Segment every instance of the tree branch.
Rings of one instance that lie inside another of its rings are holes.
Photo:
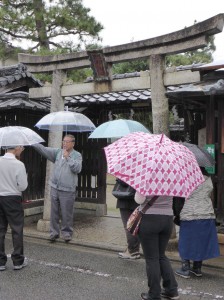
[[[25,34],[27,35],[22,35],[14,34],[13,32],[3,29],[5,28],[0,28],[0,32],[2,32],[11,36],[15,38],[28,39],[32,39],[30,40],[35,41],[33,36],[29,35]]]
[[[16,9],[24,6],[24,3],[14,4],[16,3],[9,1],[11,0],[8,0],[9,6],[10,4],[13,8],[17,8]]]

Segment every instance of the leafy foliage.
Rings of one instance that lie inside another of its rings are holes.
[[[189,51],[182,54],[180,54],[169,56],[166,57],[166,66],[168,67],[186,65],[190,65],[196,63],[208,63],[212,61],[213,60],[212,55],[213,53],[216,49],[214,42],[214,36],[210,36],[209,39],[208,46],[202,49],[194,50],[196,51]]]
[[[138,72],[146,70],[149,70],[149,63],[148,59],[138,59],[140,60],[129,61],[131,62],[126,62],[115,64],[113,66],[113,73],[118,74],[122,74],[134,72]]]
[[[102,25],[89,15],[90,9],[84,7],[81,0],[51,0],[47,1],[41,0],[4,0],[0,6],[0,38],[2,42],[6,41],[13,44],[29,43],[32,50],[63,48],[71,51],[92,40],[100,40],[99,36],[99,32],[103,29]]]

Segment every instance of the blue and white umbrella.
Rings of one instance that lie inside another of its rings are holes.
[[[100,125],[90,134],[89,138],[111,138],[111,139],[115,138],[119,138],[127,135],[134,132],[141,132],[150,133],[150,132],[145,126],[138,122],[133,120],[121,119],[117,119],[115,120],[109,121],[104,123]]]

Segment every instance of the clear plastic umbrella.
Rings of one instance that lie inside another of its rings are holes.
[[[80,113],[73,112],[67,111],[58,111],[60,112],[55,112],[48,114],[38,121],[38,122],[34,125],[40,129],[52,131],[79,132],[87,132],[92,131],[96,128],[92,121],[87,117],[84,115]]]
[[[106,122],[97,127],[91,134],[88,138],[119,138],[127,135],[133,132],[141,132],[150,133],[150,132],[147,128],[137,121],[124,119],[116,119],[118,120],[114,120]]]
[[[43,142],[45,142],[37,133],[30,129],[26,127],[18,126],[6,126],[8,127],[4,127],[0,128],[0,147],[19,146],[26,146],[35,144]]]

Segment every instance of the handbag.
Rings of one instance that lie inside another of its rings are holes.
[[[134,199],[135,193],[135,189],[130,186],[124,182],[118,179],[117,179],[116,183],[112,191],[112,195],[115,197],[123,200],[132,198],[133,199]]]
[[[149,200],[143,208],[142,210],[138,209],[141,207],[139,206],[137,207],[130,216],[127,222],[127,227],[126,227],[129,232],[134,236],[136,236],[138,233],[139,228],[141,220],[143,215],[152,205],[158,197],[159,196],[155,196],[150,200]]]

